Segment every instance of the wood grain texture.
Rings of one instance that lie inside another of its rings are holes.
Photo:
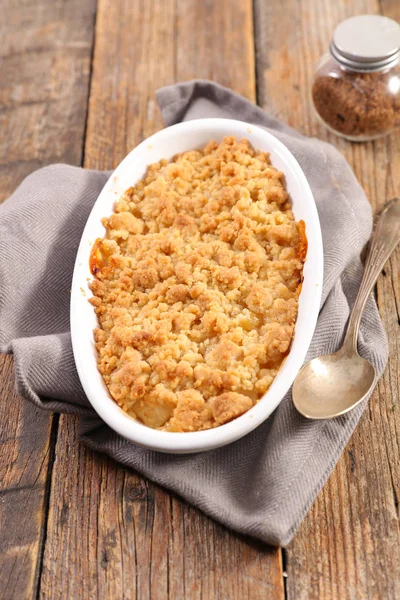
[[[53,468],[52,492],[40,595],[42,599],[59,598],[73,598],[79,600],[90,598],[135,598],[142,600],[230,598],[251,598],[257,600],[283,598],[281,565],[279,551],[256,545],[237,536],[208,519],[198,511],[158,487],[118,465],[108,458],[88,450],[77,442],[75,421],[69,418],[64,420],[57,444],[56,460]]]
[[[40,548],[43,537],[46,506],[46,487],[51,445],[51,430],[52,420],[49,416],[20,398],[14,390],[13,362],[11,357],[2,355],[0,359],[0,540],[0,597],[10,599],[20,599],[31,598],[37,589],[40,561]]]
[[[390,357],[388,366],[342,458],[287,551],[287,598],[298,600],[312,598],[337,599],[400,598],[400,535],[399,512],[400,486],[400,411],[399,404],[400,370],[399,356],[400,344],[400,252],[399,248],[390,260],[378,282],[377,300],[389,341]],[[313,135],[333,143],[348,159],[375,210],[390,197],[400,194],[400,137],[397,133],[385,139],[365,144],[351,144],[325,131],[314,116],[309,95],[315,62],[327,49],[333,28],[343,19],[357,14],[381,12],[400,21],[400,4],[395,0],[358,0],[350,3],[345,0],[335,2],[306,0],[299,5],[296,0],[284,0],[285,10],[279,5],[257,0],[255,14],[257,55],[258,59],[257,77],[260,104],[306,135]]]
[[[82,153],[82,143],[85,125],[95,9],[95,0],[71,0],[64,2],[49,0],[3,0],[1,6],[0,35],[2,42],[0,50],[1,68],[0,103],[0,171],[1,181],[0,198],[4,199],[28,173],[46,164],[57,162],[80,164]]]
[[[63,161],[79,164],[82,156],[90,66],[95,0],[88,0],[83,3],[76,0],[64,2],[25,0],[6,0],[1,3],[0,36],[2,41],[0,51],[1,70],[0,91],[0,201],[7,197],[25,176],[34,169],[51,162]],[[8,356],[0,356],[0,597],[5,600],[32,598],[36,597],[46,523],[48,486],[54,445],[51,432],[55,432],[57,420],[20,398],[14,391],[13,360]]]
[[[91,598],[184,599],[233,598],[272,599],[284,597],[280,550],[256,546],[226,530],[180,500],[101,455],[93,453],[77,443],[75,422],[61,416],[52,481],[48,527],[40,594],[43,599],[71,598],[75,600]],[[101,0],[98,5],[95,46],[84,163],[86,167],[107,169],[114,166],[142,139],[163,126],[155,103],[155,90],[162,85],[198,76],[212,78],[235,89],[250,98],[255,98],[251,0],[204,2]],[[230,30],[230,36],[221,33]]]
[[[98,7],[95,49],[85,152],[85,166],[100,169],[114,168],[134,146],[163,126],[160,114],[155,101],[155,91],[162,86],[198,77],[211,79],[228,86],[251,99],[255,100],[255,78],[252,9],[251,0],[222,0],[218,2],[190,0],[179,2],[172,0],[153,0],[146,2],[127,0],[100,0]]]

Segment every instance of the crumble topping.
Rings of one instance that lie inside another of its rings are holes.
[[[120,197],[111,216],[103,219],[106,235],[94,244],[91,255],[93,305],[100,325],[94,331],[99,369],[111,395],[121,408],[150,427],[179,432],[202,430],[218,426],[241,415],[254,405],[269,388],[289,350],[296,320],[306,246],[304,222],[295,223],[284,183],[284,175],[272,166],[268,154],[254,150],[247,140],[236,141],[235,137],[225,137],[221,143],[211,141],[204,149],[184,152],[170,162],[163,160],[150,166],[144,178]]]

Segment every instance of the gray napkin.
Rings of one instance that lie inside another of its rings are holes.
[[[52,411],[80,414],[80,437],[86,444],[177,493],[209,515],[227,526],[275,545],[287,545],[336,463],[363,411],[365,403],[346,416],[330,421],[310,422],[300,416],[293,407],[290,392],[267,421],[246,437],[224,448],[194,455],[171,456],[142,449],[120,437],[101,421],[91,408],[80,385],[73,360],[69,330],[70,286],[75,255],[83,228],[92,207],[109,174],[62,165],[53,165],[32,173],[0,208],[0,343],[2,351],[14,353],[17,388],[20,394],[37,405]],[[307,358],[335,351],[341,342],[345,325],[362,275],[361,252],[371,233],[372,219],[369,203],[345,160],[335,148],[320,141],[302,136],[238,95],[212,82],[194,81],[161,89],[157,98],[166,125],[200,117],[230,117],[265,126],[291,150],[304,170],[315,196],[321,222],[325,255],[325,271],[322,306],[317,327]],[[359,337],[359,350],[382,374],[387,358],[387,343],[375,302],[371,296],[366,308]]]

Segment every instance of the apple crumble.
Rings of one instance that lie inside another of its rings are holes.
[[[284,175],[272,166],[268,154],[254,150],[248,141],[226,136],[220,144],[212,140],[204,149],[184,152],[171,161],[163,160],[150,166],[145,176],[119,198],[112,215],[102,221],[106,229],[105,237],[96,241],[91,252],[90,266],[93,274],[91,302],[95,308],[99,323],[94,332],[99,370],[111,395],[122,409],[148,426],[171,432],[185,432],[208,429],[231,421],[251,408],[269,388],[289,350],[296,321],[306,247],[305,222],[295,222],[284,183]]]

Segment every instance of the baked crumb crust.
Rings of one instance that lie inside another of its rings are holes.
[[[170,162],[163,160],[150,166],[144,178],[123,194],[116,204],[114,213],[103,221],[107,235],[94,244],[91,255],[93,305],[100,325],[94,331],[99,370],[112,396],[121,408],[150,427],[177,432],[202,430],[218,426],[239,416],[251,408],[268,389],[289,350],[296,320],[306,246],[304,222],[295,223],[284,183],[284,176],[272,166],[268,154],[254,151],[248,141],[226,136],[220,144],[212,141],[202,150],[194,150],[178,155]]]

